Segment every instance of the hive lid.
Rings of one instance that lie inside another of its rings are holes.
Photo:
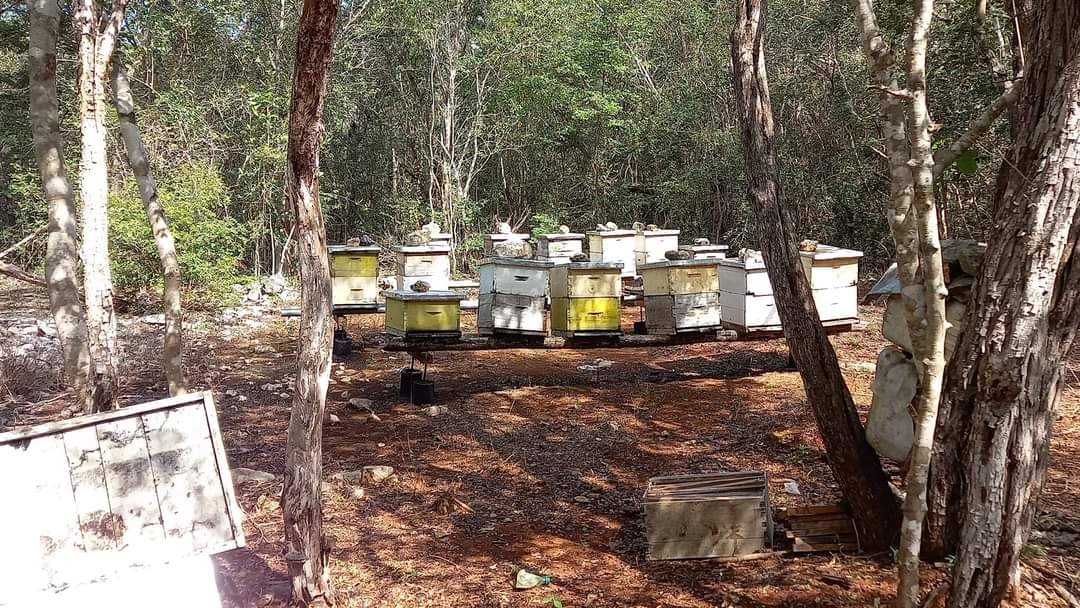
[[[560,266],[565,266],[572,270],[584,269],[607,270],[621,270],[625,265],[621,262],[576,262],[572,261],[567,264],[560,264]]]
[[[618,230],[600,231],[588,231],[585,233],[589,236],[612,237],[632,236],[637,234],[636,231],[628,229],[616,229]]]
[[[385,290],[380,293],[387,298],[403,300],[455,300],[460,301],[465,299],[466,295],[458,292],[450,291],[436,291],[418,292],[406,290]]]
[[[542,234],[538,235],[539,239],[550,241],[571,240],[581,240],[587,236],[583,233],[553,233],[551,234]]]
[[[492,241],[515,240],[526,240],[530,238],[530,233],[494,233],[485,236],[489,237]]]
[[[379,253],[382,249],[377,245],[365,245],[359,246],[337,245],[331,245],[327,247],[328,253]]]
[[[698,259],[680,260],[667,260],[643,264],[639,264],[635,267],[640,270],[646,270],[658,268],[681,267],[714,266],[718,265],[722,261],[717,259],[699,258]]]
[[[481,260],[480,265],[484,265],[491,264],[505,266],[512,266],[536,268],[550,268],[554,266],[554,262],[547,260],[542,260],[526,258],[519,258],[498,256]]]
[[[727,251],[730,249],[728,245],[716,244],[703,245],[686,244],[678,246],[680,250],[684,250],[696,252],[708,252]]]
[[[396,245],[391,248],[394,252],[410,253],[450,253],[450,245],[443,243],[432,243],[434,244],[420,245]]]
[[[646,230],[640,233],[646,237],[663,236],[677,236],[681,234],[681,230],[675,229],[659,229],[655,230]]]
[[[747,270],[758,270],[766,268],[764,262],[765,261],[756,259],[744,260],[738,257],[728,258],[722,260],[717,260],[715,261],[724,266],[740,268]]]
[[[800,251],[800,256],[811,258],[815,260],[846,259],[863,257],[863,252],[854,250],[819,244],[816,251]]]

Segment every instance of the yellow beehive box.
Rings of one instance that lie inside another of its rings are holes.
[[[389,290],[382,293],[386,301],[385,326],[387,332],[401,337],[439,337],[460,335],[460,302],[465,296],[457,292],[441,291],[416,292],[404,290]]]
[[[637,233],[633,230],[611,230],[607,231],[587,231],[590,261],[598,263],[612,263],[621,264],[621,276],[632,277],[636,276],[635,259],[635,246]]]
[[[659,229],[655,230],[645,230],[635,234],[635,265],[649,264],[664,261],[666,252],[679,249],[678,239],[681,230],[669,229]]]
[[[552,267],[550,271],[551,314],[550,325],[553,334],[563,336],[617,335],[620,331],[621,285],[621,266],[617,263],[589,262],[573,262]]]
[[[378,256],[381,248],[372,244],[367,246],[329,246],[327,250],[329,255],[332,284],[332,302],[336,305],[375,305],[378,293]]]
[[[621,266],[615,263],[593,262],[573,262],[568,264],[555,265],[550,270],[550,294],[551,298],[598,297],[610,297],[621,298],[622,291],[621,278]]]
[[[679,295],[683,294],[714,293],[719,291],[718,260],[710,259],[693,259],[660,262],[640,265],[638,269],[643,281],[644,296]]]
[[[596,297],[594,298],[551,298],[551,327],[554,335],[602,334],[606,335],[620,333],[620,298]]]

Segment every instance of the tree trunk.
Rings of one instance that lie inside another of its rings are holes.
[[[834,351],[820,322],[810,288],[802,271],[790,219],[781,204],[782,198],[773,143],[773,118],[764,57],[764,35],[766,16],[766,0],[738,0],[736,24],[731,36],[733,75],[745,152],[750,201],[754,212],[760,244],[789,348],[801,373],[805,389],[826,448],[827,457],[843,494],[852,508],[863,545],[870,550],[887,549],[894,539],[900,520],[897,502],[875,452],[866,441],[863,428],[844,380]]]
[[[119,120],[119,129],[125,145],[129,165],[135,177],[155,241],[163,272],[163,308],[165,320],[165,329],[163,349],[163,364],[171,396],[187,393],[182,361],[183,356],[182,335],[182,312],[180,286],[181,278],[175,243],[165,217],[165,212],[160,200],[136,119],[135,109],[125,69],[118,60],[113,71],[112,83]]]
[[[111,17],[104,31],[99,31],[95,0],[77,0],[75,18],[79,33],[79,73],[78,77],[80,124],[82,151],[80,162],[80,186],[83,225],[82,246],[85,279],[84,284],[90,363],[90,393],[87,411],[94,412],[115,408],[119,389],[117,362],[116,323],[108,245],[108,177],[105,120],[105,90],[108,66],[123,17],[124,0],[116,0]]]
[[[80,404],[85,404],[88,378],[89,354],[86,325],[79,293],[79,258],[74,199],[63,158],[63,145],[59,124],[56,78],[56,50],[59,25],[59,8],[55,0],[31,0],[28,5],[30,22],[30,107],[35,155],[42,181],[45,197],[48,202],[49,232],[45,264],[51,313],[56,325],[64,362],[64,375],[67,386],[75,390]]]
[[[942,429],[941,461],[935,464],[935,505],[960,524],[953,528],[958,545],[949,606],[956,608],[997,606],[1019,581],[1018,559],[1028,537],[1048,461],[1049,439],[1064,382],[1064,364],[1080,321],[1080,261],[1076,256],[1080,226],[1080,9],[1072,0],[1038,0],[1031,15],[1031,26],[1027,28],[1025,85],[1017,111],[1017,135],[1002,167],[991,239],[975,286],[963,336],[951,363]]]
[[[286,448],[286,468],[282,499],[288,565],[295,602],[308,604],[334,603],[327,561],[329,548],[322,528],[322,427],[331,366],[332,326],[331,293],[325,229],[319,201],[319,151],[323,130],[321,120],[326,94],[328,66],[331,60],[338,6],[337,0],[304,0],[298,28],[296,59],[289,119],[289,136],[287,156],[291,199],[297,233],[297,249],[302,290],[301,324],[297,348],[297,374]]]

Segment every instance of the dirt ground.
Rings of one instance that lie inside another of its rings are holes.
[[[409,355],[382,352],[381,316],[352,317],[347,328],[366,348],[334,366],[327,410],[341,420],[325,427],[324,471],[328,474],[385,464],[395,469],[394,478],[362,487],[329,480],[325,489],[325,528],[334,541],[330,564],[341,607],[541,606],[648,607],[889,605],[895,582],[892,555],[777,555],[766,560],[730,563],[711,560],[647,562],[640,499],[648,478],[658,475],[744,469],[767,470],[774,507],[818,504],[839,499],[797,373],[787,369],[783,340],[595,350],[511,350],[437,354],[428,374],[436,381],[436,402],[449,411],[434,418],[398,397],[398,369],[409,364]],[[238,485],[248,547],[217,556],[219,580],[231,607],[283,606],[288,595],[279,503],[297,323],[266,310],[231,319],[193,315],[188,322],[187,365],[192,385],[215,392],[231,465],[275,473],[278,481]],[[1057,425],[1039,526],[1048,529],[1080,529],[1080,382],[1073,362]],[[1048,577],[1080,595],[1080,548],[1039,546],[1032,549],[1020,606],[1065,606]],[[157,353],[161,328],[132,319],[125,328],[124,400],[131,403],[166,396]],[[876,329],[881,311],[867,306],[861,311],[869,329],[832,338],[854,396],[865,416],[876,353],[884,343]],[[21,287],[0,283],[0,314],[47,315],[43,297]],[[29,424],[55,414],[59,400],[43,406],[11,405],[12,423]],[[520,567],[552,576],[551,584],[526,591],[513,591],[510,576]],[[347,407],[351,397],[371,398],[378,419]],[[469,507],[446,515],[435,507],[451,495]],[[926,566],[927,587],[943,578],[947,563]],[[577,369],[599,358],[614,362],[598,374]],[[783,491],[790,481],[798,483],[799,495]],[[623,322],[631,325],[636,313],[627,308]],[[466,329],[476,320],[466,312]]]

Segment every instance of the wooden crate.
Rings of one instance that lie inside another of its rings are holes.
[[[548,294],[549,272],[554,265],[551,261],[516,258],[495,257],[481,261],[479,268],[479,288],[481,294],[499,293],[535,297],[544,297]]]
[[[726,259],[729,246],[725,245],[717,245],[711,244],[709,245],[680,245],[679,249],[690,252],[693,259],[718,259],[716,260]]]
[[[720,329],[722,325],[719,294],[715,292],[705,293],[652,296],[645,295],[646,326],[648,333],[666,335]]]
[[[0,500],[0,535],[4,540],[4,584],[0,586],[0,605],[47,605],[27,598],[105,581],[136,569],[225,551],[245,545],[238,506],[211,393],[200,392],[111,411],[59,421],[0,434],[0,469],[3,473],[5,499]]]
[[[488,293],[479,295],[477,314],[477,323],[478,333],[482,335],[501,334],[546,335],[545,296],[538,297],[497,293]]]
[[[657,477],[650,479],[644,495],[644,514],[648,547],[647,558],[653,560],[722,557],[740,557],[756,553],[771,545],[772,523],[769,501],[767,472],[731,472]]]
[[[378,257],[381,247],[373,246],[331,246],[327,247],[330,263],[332,290],[332,302],[337,305],[350,304],[375,304],[378,293]]]
[[[500,233],[498,234],[489,234],[484,236],[484,245],[483,252],[485,256],[496,256],[494,245],[498,243],[509,240],[514,240],[527,241],[530,237],[530,233]]]
[[[538,235],[538,243],[537,258],[560,264],[569,263],[572,256],[583,252],[586,235],[577,233],[556,233]]]
[[[415,337],[451,337],[460,335],[460,302],[466,297],[458,292],[444,291],[417,292],[398,290],[382,292],[386,302],[385,319],[385,328],[388,333],[408,338]]]
[[[635,249],[637,233],[633,230],[613,230],[611,231],[590,231],[586,233],[588,238],[590,262],[598,263],[621,264],[622,277],[636,277],[636,256]]]
[[[450,247],[442,244],[429,244],[412,246],[396,246],[392,249],[396,252],[396,286],[398,291],[409,290],[411,285],[420,280],[427,282],[434,291],[447,291],[450,278]]]
[[[717,260],[701,259],[697,260],[662,261],[638,266],[638,270],[642,278],[643,292],[645,296],[657,296],[704,293],[715,293],[719,291],[718,264]]]
[[[660,229],[658,230],[648,230],[636,233],[635,238],[635,264],[640,265],[666,261],[665,253],[679,248],[678,238],[680,234],[679,230]]]
[[[796,553],[825,552],[841,551],[854,553],[860,551],[859,539],[851,516],[843,506],[838,504],[781,509],[778,513],[778,520],[782,521],[786,529],[785,536],[792,544],[792,550]]]

